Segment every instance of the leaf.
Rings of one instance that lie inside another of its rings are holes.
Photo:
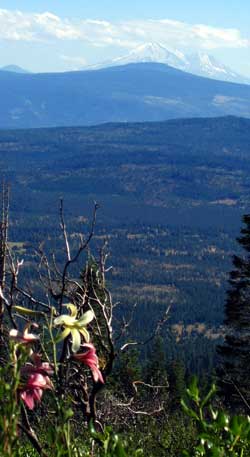
[[[116,457],[127,457],[127,455],[124,448],[121,443],[118,437],[118,441],[116,447]]]
[[[68,409],[64,411],[64,420],[66,421],[73,417],[74,415],[74,413],[72,409],[70,408],[68,408]]]
[[[200,420],[198,416],[194,410],[188,407],[184,400],[182,398],[181,400],[181,404],[185,413],[191,417],[197,420],[198,421]]]
[[[104,443],[103,442],[103,435],[95,430],[93,419],[91,419],[88,426],[89,430],[90,433],[93,438],[94,439],[100,444]]]
[[[198,403],[200,399],[199,396],[199,389],[197,383],[197,377],[193,376],[191,381],[186,391],[189,397],[195,401],[197,403]]]
[[[224,411],[219,411],[217,417],[216,424],[217,424],[219,428],[224,429],[229,423],[229,419],[228,415],[223,412]]]
[[[217,389],[216,388],[215,384],[213,383],[211,387],[211,388],[206,396],[203,400],[201,404],[201,408],[202,408],[208,403],[211,398],[215,393]]]
[[[211,450],[210,451],[210,456],[213,457],[221,457],[226,454],[225,453],[223,450],[216,446],[213,446]]]
[[[97,434],[96,433],[96,431],[94,425],[93,419],[91,419],[89,423],[89,426],[88,426],[90,434],[93,435]]]
[[[233,416],[230,422],[230,430],[232,433],[232,434],[236,436],[241,434],[242,426],[239,416]]]
[[[11,308],[16,311],[20,314],[22,315],[39,316],[44,316],[44,313],[41,311],[37,311],[26,308],[21,306],[15,305]]]
[[[199,445],[197,446],[196,446],[195,450],[201,455],[205,455],[205,449],[203,445]]]
[[[190,453],[186,450],[183,450],[182,452],[182,456],[185,457],[190,457]]]

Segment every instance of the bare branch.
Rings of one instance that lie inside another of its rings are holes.
[[[135,410],[129,407],[128,406],[128,410],[132,413],[136,415],[151,416],[156,415],[163,411],[164,409],[164,407],[162,406],[157,407],[159,408],[152,410],[154,411]]]
[[[60,202],[60,226],[62,230],[65,243],[67,258],[68,261],[71,261],[71,255],[67,232],[66,227],[64,216],[64,211],[63,200],[61,197]]]
[[[18,287],[16,287],[16,290],[25,297],[33,304],[40,306],[48,310],[49,311],[51,310],[51,306],[35,298],[29,293]]]
[[[0,285],[0,298],[3,304],[5,304],[5,306],[7,310],[9,317],[10,320],[12,324],[15,329],[17,328],[17,325],[12,314],[12,307],[10,303],[6,297],[5,296],[1,287]]]
[[[134,304],[132,307],[129,318],[127,321],[124,318],[121,325],[121,329],[119,335],[115,338],[115,342],[119,341],[121,338],[122,337],[125,335],[133,321],[134,315],[135,310],[137,306],[137,303],[134,303]]]
[[[97,203],[95,203],[94,208],[92,220],[91,227],[89,234],[85,242],[81,239],[81,243],[78,249],[78,250],[73,257],[68,259],[65,264],[63,269],[62,278],[61,282],[62,282],[61,294],[59,302],[59,311],[61,314],[62,310],[63,299],[66,287],[66,277],[68,270],[69,266],[77,261],[81,254],[88,246],[94,234],[94,230],[96,222],[96,217],[97,211],[99,207]]]
[[[156,337],[160,333],[163,326],[166,322],[167,321],[169,312],[171,308],[171,306],[169,305],[164,314],[163,318],[159,320],[154,331],[153,332],[150,337],[143,341],[138,341],[128,342],[123,345],[120,349],[121,352],[125,350],[128,347],[134,345],[132,346],[139,345],[146,345]]]

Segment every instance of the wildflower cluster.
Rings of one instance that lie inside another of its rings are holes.
[[[32,346],[38,346],[40,341],[39,335],[30,332],[30,327],[38,328],[37,323],[28,323],[22,332],[16,329],[10,329],[9,336],[14,343],[14,354],[15,363],[17,363],[19,354],[26,349],[27,361],[20,369],[19,397],[30,410],[34,409],[36,402],[40,403],[45,390],[54,390],[54,385],[51,379],[56,369],[50,361],[42,361],[42,354],[33,350]],[[90,336],[86,327],[94,318],[94,313],[90,310],[84,313],[81,317],[77,318],[77,307],[72,304],[67,304],[66,307],[70,310],[70,314],[63,314],[57,317],[53,321],[53,328],[61,327],[63,331],[55,338],[56,344],[70,337],[72,356],[73,359],[82,363],[90,368],[94,382],[104,383],[103,376],[99,368],[99,363],[95,347],[90,341]],[[81,347],[81,352],[77,353],[80,349]]]

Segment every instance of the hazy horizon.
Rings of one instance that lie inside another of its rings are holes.
[[[85,2],[69,4],[64,0],[59,3],[50,0],[44,1],[38,0],[35,4],[30,0],[24,0],[21,5],[17,0],[0,1],[0,66],[17,65],[33,72],[67,71],[75,70],[128,54],[133,49],[146,42],[158,42],[170,49],[181,51],[186,55],[198,52],[209,54],[238,73],[250,78],[250,33],[249,29],[250,7],[246,8],[243,0],[228,2],[223,0],[218,3],[213,0],[206,4],[198,4],[193,0],[189,2],[178,1],[171,5],[161,0],[150,4],[140,1],[135,3],[130,0],[124,5],[120,5],[109,0],[105,0],[99,5]]]

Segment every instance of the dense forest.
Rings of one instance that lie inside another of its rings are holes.
[[[143,124],[111,124],[89,128],[0,131],[1,178],[2,182],[0,236],[0,453],[5,457],[32,457],[36,455],[47,457],[173,457],[177,455],[215,457],[249,455],[250,427],[248,416],[249,386],[248,378],[249,352],[249,283],[250,221],[249,214],[250,120],[228,117],[213,119],[195,119]]]
[[[128,315],[136,302],[135,314],[131,332],[144,338],[170,304],[169,324],[164,336],[169,358],[177,357],[185,360],[189,372],[201,372],[204,367],[211,371],[214,360],[214,347],[223,335],[222,322],[226,287],[233,254],[240,250],[235,239],[238,234],[242,215],[247,212],[249,204],[250,134],[250,120],[232,117],[224,118],[180,120],[159,123],[113,124],[87,128],[61,128],[36,130],[0,131],[1,177],[11,184],[10,239],[16,254],[26,257],[31,264],[34,259],[34,250],[41,241],[57,237],[52,246],[60,251],[61,236],[58,231],[58,201],[63,196],[68,226],[73,242],[78,232],[88,229],[94,200],[100,205],[93,246],[95,253],[106,240],[109,246],[111,270],[108,279],[115,300],[120,301],[119,313]]]

